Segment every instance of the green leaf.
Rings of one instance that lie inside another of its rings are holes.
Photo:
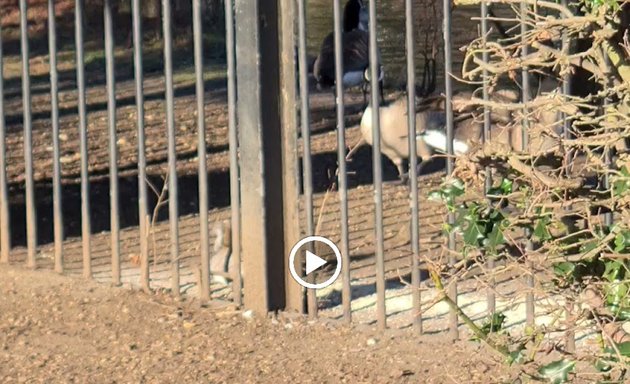
[[[630,307],[628,306],[623,306],[625,307],[620,307],[615,313],[616,320],[617,319],[621,321],[626,321],[630,320]],[[626,300],[626,304],[629,304],[628,302]]]
[[[598,247],[598,240],[592,240],[584,243],[580,246],[579,252],[582,253],[588,253]]]
[[[487,242],[486,246],[491,253],[496,253],[497,248],[501,245],[505,243],[505,238],[503,234],[503,227],[499,224],[494,224],[492,230],[489,234],[487,238]]]
[[[618,234],[616,236],[614,242],[615,248],[614,246],[614,251],[618,253],[623,253],[627,252],[630,247],[630,231],[624,230],[620,230]]]
[[[630,173],[625,166],[621,168],[620,173],[621,175],[614,178],[613,181],[613,195],[617,197],[622,196],[627,193],[630,189]]]
[[[543,378],[547,379],[550,383],[555,384],[559,384],[568,382],[568,374],[573,371],[575,365],[575,361],[566,360],[558,360],[539,368],[538,372]]]
[[[501,183],[500,186],[501,191],[502,189],[503,194],[508,194],[512,193],[513,189],[513,181],[509,179],[505,178],[503,178]]]
[[[508,357],[506,359],[506,363],[509,365],[516,364],[520,364],[524,363],[527,359],[524,348],[520,346],[520,348],[514,351],[510,352]]]
[[[465,187],[461,179],[453,178],[446,181],[442,189],[444,195],[454,198],[463,195],[465,190]]]
[[[610,260],[605,263],[605,270],[602,276],[610,282],[617,281],[623,278],[625,271],[624,264],[616,260]]]
[[[432,201],[436,201],[445,203],[447,207],[450,211],[454,211],[456,207],[455,204],[455,199],[460,196],[464,194],[465,190],[464,184],[461,179],[454,178],[445,181],[439,190],[431,191],[428,196],[428,199]]]
[[[483,228],[478,222],[474,221],[469,221],[467,227],[463,230],[464,240],[464,244],[471,246],[478,246],[478,240],[483,238]]]
[[[431,201],[442,202],[444,201],[442,191],[438,190],[434,190],[434,191],[429,192],[428,196],[428,200]]]
[[[495,312],[487,317],[484,322],[480,327],[481,332],[486,336],[491,333],[497,333],[503,330],[506,317],[502,312]],[[470,340],[474,341],[478,341],[480,339],[476,336],[472,336]]]
[[[621,356],[630,358],[630,342],[625,342],[617,344],[616,345],[616,346]],[[612,354],[616,356],[617,352],[614,348],[610,347],[605,348],[605,353]]]
[[[623,320],[630,319],[630,282],[625,278],[627,269],[625,263],[615,260],[610,260],[605,262],[605,269],[602,275],[603,278],[609,282],[603,286],[605,294],[605,304],[614,314],[618,319]]]
[[[558,276],[564,278],[568,278],[573,275],[574,271],[575,271],[576,267],[575,263],[569,262],[561,262],[553,265],[554,273]]]
[[[498,332],[503,329],[504,324],[507,317],[501,312],[494,312],[492,315],[488,316],[485,323],[481,327],[482,332],[487,335],[490,333],[494,333]]]
[[[551,222],[551,218],[548,216],[543,216],[539,219],[538,219],[533,233],[534,237],[540,241],[547,241],[553,238],[549,230],[549,226]]]
[[[612,364],[615,361],[611,361],[607,359],[597,359],[594,365],[596,369],[600,372],[607,372],[611,370],[612,368]]]
[[[598,359],[596,361],[594,365],[597,370],[601,372],[607,372],[611,370],[614,364],[619,364],[619,354],[620,355],[627,358],[630,358],[630,342],[621,343],[617,344],[616,343],[617,351],[612,347],[606,347],[604,350],[605,355]],[[619,352],[618,356],[617,349]]]
[[[606,305],[618,319],[623,320],[627,319],[630,314],[630,297],[628,296],[629,290],[628,284],[624,282],[612,282],[603,287],[606,293]]]
[[[497,196],[501,196],[510,194],[513,190],[513,181],[509,179],[505,178],[503,178],[499,186],[497,187],[493,187],[488,189],[487,193],[488,195]]]
[[[620,6],[617,2],[617,0],[584,0],[584,4],[589,8],[590,8],[590,12],[595,12],[601,7],[605,5],[607,5],[610,9],[610,10],[614,12],[618,10]]]

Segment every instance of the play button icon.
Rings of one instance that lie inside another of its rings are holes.
[[[307,250],[306,253],[306,273],[307,275],[326,264],[327,264],[327,261]]]
[[[319,236],[310,236],[301,240],[295,244],[290,253],[289,260],[289,265],[290,273],[297,283],[307,288],[316,289],[324,288],[330,285],[337,279],[341,272],[342,264],[341,253],[335,244],[327,238]],[[331,250],[334,254],[336,258],[336,267],[332,276],[322,283],[311,283],[304,280],[303,276],[297,273],[295,259],[298,254],[304,255],[305,271],[305,275],[309,275],[330,262],[307,249],[303,253],[299,252],[304,245],[310,243],[314,243],[312,249],[316,249],[316,243],[321,243]]]

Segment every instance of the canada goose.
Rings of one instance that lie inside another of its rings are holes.
[[[400,178],[404,181],[403,160],[409,158],[409,150],[407,116],[407,97],[402,97],[390,103],[382,102],[379,108],[379,114],[381,137],[381,152],[391,160],[397,168]],[[447,149],[446,117],[443,98],[432,104],[420,109],[416,108],[416,155],[420,160],[419,169],[437,152],[445,153]],[[467,153],[473,145],[480,141],[483,133],[483,124],[473,112],[471,107],[467,107],[464,102],[472,98],[472,93],[462,92],[452,98],[454,112],[458,113],[455,119],[453,135],[453,149],[455,156]],[[494,140],[508,144],[517,135],[511,135],[509,130],[500,131],[500,125],[509,123],[512,118],[510,111],[494,111],[491,115],[491,121],[494,131]],[[361,133],[364,141],[371,146],[373,142],[372,131],[372,108],[370,104],[364,111],[360,125]],[[515,102],[518,98],[518,94],[511,91],[501,91],[493,95],[493,100],[500,102]],[[424,96],[431,91],[424,93]]]
[[[392,102],[382,104],[379,108],[379,116],[381,135],[381,152],[391,160],[397,168],[399,176],[404,181],[403,159],[409,159],[409,150],[407,116],[407,97],[402,97]],[[428,160],[435,153],[435,148],[440,146],[440,141],[443,134],[446,116],[443,111],[427,109],[416,113],[416,154],[423,162]],[[368,105],[363,114],[360,125],[360,130],[363,138],[367,144],[373,145],[372,126],[372,106]],[[465,143],[456,139],[454,144],[458,152],[466,152],[468,149]]]
[[[407,97],[403,96],[391,102],[385,101],[381,88],[381,97],[379,101],[379,124],[381,135],[381,152],[393,162],[397,168],[401,182],[406,178],[403,169],[403,159],[409,158],[408,125],[407,127],[408,106]],[[443,126],[445,121],[445,113],[438,110],[436,105],[429,105],[419,112],[417,104],[414,108],[417,112],[415,125],[417,134],[416,155],[425,161],[431,157],[433,150],[424,140],[424,134],[428,128],[430,137]],[[436,82],[436,76],[435,55],[430,58],[425,56],[425,64],[422,84],[420,87],[416,86],[416,95],[421,98],[426,97],[435,90]],[[362,138],[349,153],[348,158],[363,142],[373,146],[372,125],[372,106],[370,102],[365,109],[360,124]],[[369,73],[366,69],[364,77],[368,85],[370,80]]]
[[[369,68],[369,45],[368,22],[368,12],[362,0],[348,0],[344,8],[343,20],[342,49],[344,73],[343,78],[343,85],[348,88],[362,86],[364,105],[366,105],[368,88],[366,72]],[[331,32],[323,41],[318,55],[313,66],[313,73],[319,89],[325,88],[333,88],[334,93],[335,74],[334,32]],[[380,92],[382,98],[384,73],[379,54],[379,78]]]

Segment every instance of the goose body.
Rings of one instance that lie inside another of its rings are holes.
[[[407,97],[402,97],[392,102],[381,105],[379,109],[379,117],[381,137],[381,152],[391,160],[396,165],[400,177],[403,178],[403,160],[410,158],[409,147],[409,139],[407,121]],[[446,117],[444,111],[428,109],[415,114],[416,134],[416,156],[423,161],[429,160],[436,150],[446,149],[445,121]],[[365,110],[361,119],[360,128],[363,139],[370,145],[373,145],[372,124],[372,107],[370,104]],[[454,143],[456,150],[464,154],[468,149],[467,143],[456,136]]]
[[[402,179],[403,175],[403,160],[410,158],[407,119],[407,97],[402,97],[390,103],[384,103],[379,106],[379,113],[381,140],[381,152],[395,164]],[[443,102],[416,113],[416,156],[423,162],[428,161],[435,153],[447,151],[446,116]],[[482,142],[483,128],[482,115],[472,108],[464,104],[473,97],[472,93],[463,92],[453,96],[453,110],[460,114],[454,127],[453,151],[456,156],[468,153],[470,149]],[[491,113],[491,139],[493,143],[499,143],[507,146],[513,150],[520,150],[522,141],[520,125],[514,124],[515,114],[509,110],[494,109]],[[360,125],[362,137],[368,145],[373,145],[372,126],[372,106],[368,105],[363,114]],[[539,134],[530,136],[530,151],[544,151],[557,143],[557,138]],[[539,126],[558,126],[556,111],[542,111],[529,118],[532,125]],[[498,90],[491,96],[491,100],[500,103],[518,102],[518,93],[511,90]]]
[[[343,85],[347,88],[362,86],[364,94],[364,103],[366,98],[368,79],[366,72],[369,67],[369,52],[368,13],[366,8],[361,0],[348,0],[344,8],[342,41],[343,71]],[[320,51],[314,63],[313,74],[317,82],[318,88],[333,88],[335,84],[335,65],[334,32],[330,32],[321,44]],[[382,83],[384,75],[379,53],[379,80],[382,94]]]
[[[362,30],[356,29],[348,32],[344,32],[342,36],[343,44],[343,61],[344,73],[343,77],[344,87],[355,87],[363,85],[365,81],[364,71],[369,67],[369,37],[368,33]],[[313,71],[315,77],[320,87],[333,87],[335,83],[335,68],[334,35],[330,33],[323,41],[319,54],[315,61]]]

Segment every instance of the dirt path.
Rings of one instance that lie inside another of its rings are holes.
[[[159,295],[150,296],[125,289],[111,288],[91,282],[59,276],[46,271],[35,272],[0,265],[0,381],[5,383],[58,381],[87,383],[150,382],[242,382],[273,383],[277,382],[350,383],[420,382],[429,383],[490,383],[507,379],[509,374],[483,346],[465,342],[451,345],[440,337],[431,336],[420,339],[410,336],[407,330],[379,334],[370,328],[344,327],[331,323],[310,324],[301,319],[285,315],[273,320],[255,318],[250,320],[231,308],[217,309],[200,308],[195,301],[175,302],[168,297]]]

